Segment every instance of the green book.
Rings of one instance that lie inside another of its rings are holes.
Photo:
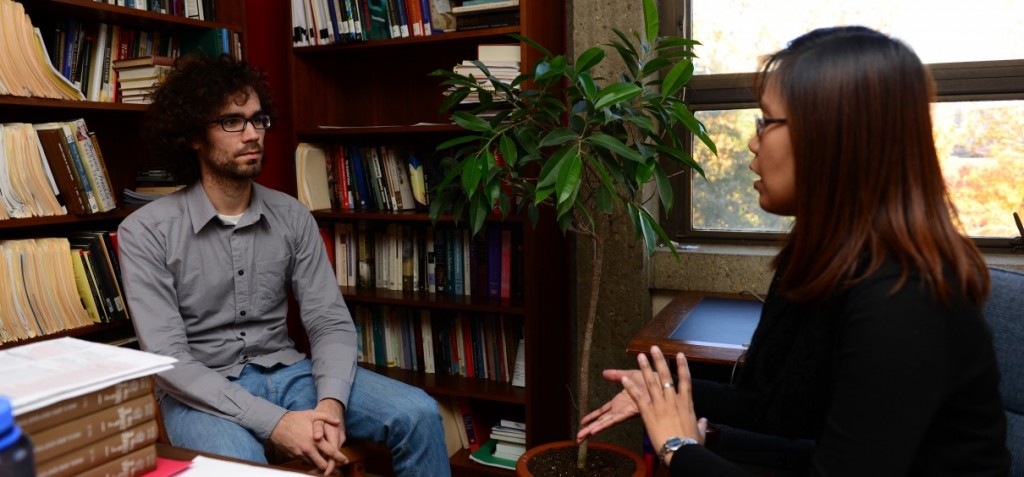
[[[367,39],[372,40],[384,40],[392,38],[391,28],[387,0],[367,0],[367,6],[369,16],[368,23],[369,30]]]
[[[511,470],[515,470],[516,465],[516,461],[497,457],[493,455],[497,441],[495,439],[491,439],[481,445],[479,449],[470,454],[470,459],[481,464],[507,469]]]

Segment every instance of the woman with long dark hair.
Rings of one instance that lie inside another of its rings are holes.
[[[758,433],[814,441],[813,451],[798,465],[801,473],[813,475],[1008,475],[1010,459],[1005,443],[1006,423],[998,387],[999,377],[990,335],[980,312],[989,287],[986,263],[972,242],[961,234],[938,163],[929,111],[934,92],[933,80],[914,52],[902,42],[861,26],[819,29],[801,36],[765,61],[756,78],[755,89],[762,113],[750,143],[760,207],[771,213],[795,217],[794,226],[773,263],[776,272],[759,322],[735,386],[691,380],[684,355],[675,356],[679,386],[674,387],[669,367],[659,349],[638,357],[639,371],[607,370],[604,377],[622,382],[625,391],[583,420],[580,441],[639,412],[659,456],[675,475],[745,475],[743,471],[703,448],[705,419]]]

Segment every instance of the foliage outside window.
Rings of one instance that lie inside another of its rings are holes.
[[[753,134],[753,119],[759,112],[751,87],[759,56],[784,48],[785,42],[815,28],[845,24],[860,24],[880,30],[906,41],[932,70],[938,86],[938,100],[933,109],[934,130],[943,172],[966,232],[979,239],[980,245],[1005,246],[1007,239],[1018,235],[1011,213],[1024,213],[1024,42],[1009,40],[1008,32],[1024,31],[1024,3],[1010,0],[977,0],[966,9],[962,3],[945,0],[927,5],[903,0],[663,0],[663,32],[701,38],[704,46],[698,47],[694,78],[687,92],[687,100],[719,148],[717,157],[694,151],[695,158],[704,168],[708,180],[686,174],[677,175],[683,201],[665,221],[666,230],[680,241],[728,239],[744,241],[775,238],[789,229],[792,220],[761,212],[751,183],[757,178],[747,167],[752,157],[746,145]]]

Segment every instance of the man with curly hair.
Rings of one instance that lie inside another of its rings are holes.
[[[383,442],[390,448],[397,475],[441,477],[450,474],[441,419],[435,402],[421,390],[356,366],[357,337],[353,321],[339,290],[314,218],[295,198],[252,182],[262,169],[264,136],[272,121],[271,99],[263,73],[245,63],[225,57],[182,57],[155,92],[143,131],[156,156],[166,161],[190,186],[138,209],[119,226],[120,254],[129,303],[141,349],[179,359],[174,369],[158,374],[159,400],[166,431],[173,445],[264,463],[266,443],[314,464],[327,475],[347,458],[338,450],[348,437]],[[289,290],[294,294],[310,346],[310,358],[297,350],[286,327]]]

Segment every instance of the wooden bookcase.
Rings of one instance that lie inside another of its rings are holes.
[[[439,79],[427,75],[436,69],[450,69],[463,60],[476,58],[478,44],[515,42],[510,33],[523,34],[554,52],[564,51],[564,3],[547,0],[520,0],[520,25],[516,26],[395,39],[316,46],[292,47],[290,31],[277,33],[291,53],[289,59],[294,148],[300,142],[325,144],[414,145],[425,151],[461,132],[438,112],[444,89]],[[522,319],[526,348],[526,387],[514,387],[507,383],[380,367],[370,369],[421,388],[433,395],[465,398],[482,407],[513,408],[526,419],[528,447],[570,437],[570,323],[565,272],[568,263],[567,242],[552,221],[541,220],[536,230],[522,218],[505,221],[507,225],[523,229],[523,297],[503,300],[469,297],[447,297],[424,292],[385,292],[346,287],[342,291],[349,306],[378,305],[486,313],[500,313]],[[337,222],[412,223],[429,224],[427,213],[338,210],[313,213],[325,227]],[[471,462],[465,449],[451,459],[454,475],[513,475],[508,471]],[[523,43],[522,70],[530,70],[541,55]],[[281,2],[279,14],[290,19],[289,2]]]
[[[84,118],[90,131],[97,133],[118,206],[116,210],[107,213],[0,220],[0,240],[56,236],[66,236],[75,230],[113,230],[133,209],[125,206],[121,192],[125,187],[133,187],[136,174],[140,168],[151,165],[147,148],[139,137],[139,125],[146,109],[145,105],[84,101],[69,101],[9,96],[0,96],[0,122],[40,123]],[[217,0],[215,21],[202,21],[86,0],[21,0],[26,11],[35,26],[48,19],[72,17],[83,22],[102,22],[136,28],[180,32],[216,28],[223,28],[238,33],[245,53],[245,2],[241,0]],[[74,336],[97,341],[110,341],[133,336],[133,331],[129,320],[84,327],[12,343],[0,344],[0,348],[63,336]]]

